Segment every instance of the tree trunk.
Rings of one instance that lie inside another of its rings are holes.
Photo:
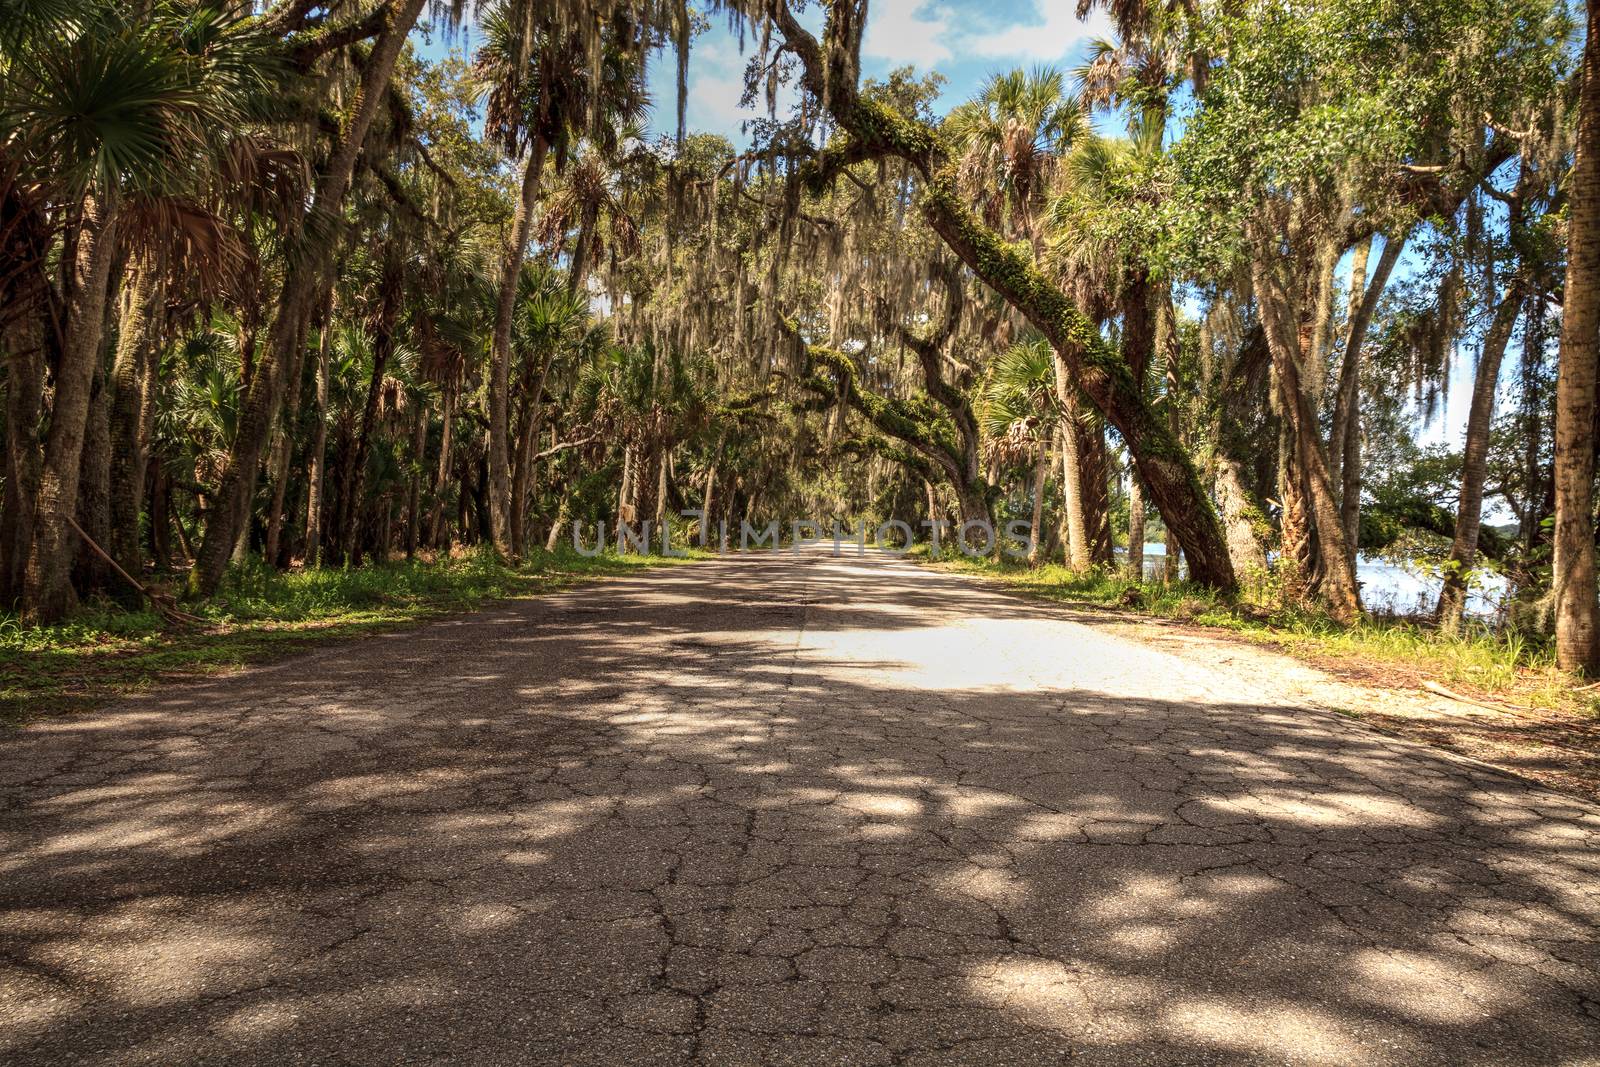
[[[1086,572],[1091,566],[1090,547],[1084,520],[1082,501],[1080,457],[1078,451],[1078,440],[1070,425],[1071,419],[1070,414],[1059,424],[1058,433],[1061,444],[1064,506],[1067,530],[1066,562],[1070,570],[1080,573]]]
[[[1111,532],[1108,459],[1103,427],[1096,419],[1081,416],[1072,423],[1077,438],[1083,523],[1088,541],[1088,549],[1091,566],[1111,566],[1114,562],[1114,540]]]
[[[1263,546],[1267,530],[1266,517],[1246,487],[1243,471],[1239,463],[1219,450],[1215,460],[1214,486],[1228,542],[1228,546],[1236,574],[1260,578],[1267,570],[1267,558]]]
[[[333,328],[333,303],[330,299],[325,306],[320,336],[314,389],[315,407],[315,424],[311,448],[307,463],[308,467],[305,566],[315,568],[321,565],[327,427],[326,423],[329,381],[329,353]]]
[[[102,548],[109,543],[112,535],[110,507],[111,470],[111,442],[109,381],[103,353],[95,369],[80,465],[77,523],[86,535]],[[95,593],[107,595],[131,608],[138,608],[137,593],[120,582],[102,557],[79,538],[72,570],[79,596]]]
[[[1441,629],[1453,633],[1460,629],[1467,598],[1470,573],[1476,562],[1481,521],[1486,462],[1501,363],[1522,304],[1522,297],[1518,283],[1514,281],[1500,304],[1486,334],[1476,373],[1465,437],[1460,493],[1451,550],[1436,611],[1436,619]]]
[[[66,340],[61,355],[39,489],[35,506],[34,533],[26,571],[23,600],[23,617],[34,624],[59,620],[72,605],[68,572],[76,539],[67,522],[77,507],[82,454],[96,368],[100,361],[111,268],[115,255],[116,210],[113,201],[91,195],[85,198],[72,271],[74,281],[67,311]]]
[[[408,561],[414,559],[421,542],[421,481],[427,438],[428,420],[427,406],[419,400],[416,405],[412,442],[411,473],[408,492],[406,557]]]
[[[1406,242],[1406,237],[1385,238],[1384,247],[1370,281],[1366,280],[1367,249],[1371,241],[1358,246],[1359,271],[1352,265],[1350,322],[1342,355],[1329,450],[1330,478],[1339,483],[1341,522],[1352,567],[1358,550],[1361,476],[1360,441],[1361,428],[1360,375],[1361,353],[1374,311]]]
[[[285,518],[285,496],[290,475],[293,443],[301,400],[302,384],[302,370],[305,347],[303,343],[296,347],[286,372],[288,394],[284,416],[278,431],[277,445],[269,462],[269,477],[272,487],[272,500],[269,511],[263,554],[264,559],[269,566],[277,567],[279,563],[281,536]]]
[[[1311,523],[1307,506],[1303,475],[1299,469],[1291,428],[1287,416],[1280,422],[1279,433],[1278,482],[1282,508],[1280,524],[1279,568],[1282,575],[1282,595],[1289,605],[1299,607],[1310,597],[1313,561]]]
[[[137,576],[142,571],[142,550],[140,536],[140,514],[146,486],[147,441],[145,427],[153,399],[147,395],[147,389],[154,381],[146,366],[157,358],[155,338],[160,319],[162,265],[154,255],[141,255],[135,264],[126,315],[121,323],[113,366],[110,417],[111,450],[110,491],[111,542],[107,547],[114,559],[128,574]]]
[[[1361,612],[1352,559],[1344,533],[1342,516],[1331,487],[1327,465],[1319,440],[1318,422],[1300,377],[1303,359],[1301,332],[1290,328],[1291,302],[1259,257],[1252,265],[1258,305],[1276,375],[1285,426],[1293,452],[1288,468],[1293,474],[1286,484],[1304,494],[1306,509],[1315,532],[1322,562],[1320,592],[1331,614],[1342,622],[1354,621]],[[1290,500],[1285,498],[1285,512],[1288,516]]]
[[[441,408],[441,438],[440,455],[435,479],[433,508],[428,540],[435,550],[446,548],[444,536],[444,508],[452,465],[453,423],[455,392],[453,386],[444,390]]]
[[[544,138],[535,135],[523,173],[520,194],[503,258],[496,317],[491,343],[488,395],[488,440],[489,500],[493,542],[501,555],[515,555],[513,527],[509,431],[509,396],[512,330],[517,289],[538,197],[546,149]]]
[[[1136,471],[1130,463],[1128,497],[1129,507],[1128,544],[1126,561],[1129,574],[1136,580],[1143,580],[1146,519],[1142,487],[1139,483]]]
[[[1030,530],[1027,560],[1030,567],[1038,566],[1044,541],[1041,535],[1042,529],[1044,490],[1051,462],[1051,451],[1048,442],[1040,441],[1037,446],[1038,452],[1031,485],[1032,506]]]
[[[159,571],[169,570],[172,564],[170,544],[170,528],[173,521],[171,505],[172,492],[171,485],[164,466],[159,459],[152,465],[150,497],[149,547],[155,568]]]
[[[373,347],[373,362],[362,416],[349,462],[343,465],[340,491],[342,524],[339,534],[339,553],[350,564],[358,563],[360,554],[359,529],[368,461],[387,365],[395,347],[395,331],[400,310],[401,288],[397,262],[391,256],[386,264],[381,284],[383,291]]]
[[[426,0],[398,0],[385,29],[380,33],[368,55],[355,96],[346,105],[347,122],[318,184],[307,214],[312,221],[289,254],[279,302],[266,349],[247,390],[229,460],[196,565],[190,574],[190,589],[193,594],[211,596],[220,583],[236,538],[246,523],[256,470],[275,422],[282,396],[283,372],[301,341],[308,313],[331,284],[329,268],[337,231],[332,222],[341,212],[366,135],[382,107],[399,54]]]
[[[35,505],[41,474],[42,459],[38,436],[43,393],[45,361],[44,344],[45,310],[41,302],[26,310],[5,337],[6,354],[5,461],[4,497],[0,515],[0,608],[10,608],[20,601],[33,534]]]
[[[540,361],[537,374],[531,384],[524,405],[522,433],[518,441],[518,452],[514,469],[512,507],[512,554],[519,559],[523,554],[528,534],[528,510],[534,482],[535,449],[542,425],[543,411],[542,401],[552,357],[552,353],[546,352]]]
[[[1593,508],[1597,364],[1600,359],[1600,3],[1590,0],[1582,72],[1582,85],[1574,164],[1569,179],[1569,248],[1562,321],[1554,448],[1555,517],[1553,583],[1557,662],[1561,668],[1592,676],[1600,667],[1600,606],[1597,602]]]

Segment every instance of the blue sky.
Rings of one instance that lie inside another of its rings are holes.
[[[863,74],[880,79],[897,67],[913,66],[920,74],[935,70],[947,79],[939,106],[941,112],[971,96],[989,73],[1014,67],[1050,64],[1067,67],[1078,63],[1090,38],[1108,35],[1108,24],[1098,11],[1083,23],[1074,18],[1072,0],[872,0],[862,50]],[[712,29],[695,40],[691,55],[687,115],[690,129],[721,133],[741,145],[740,124],[757,112],[738,108],[745,64],[754,46],[748,40],[741,56],[738,38],[716,19]],[[663,56],[651,76],[658,128],[666,131],[675,127],[675,74],[671,56]],[[808,12],[816,22],[818,8]]]
[[[920,73],[936,71],[947,79],[939,106],[941,112],[970,97],[989,73],[1014,67],[1053,64],[1066,68],[1079,62],[1089,39],[1109,34],[1108,23],[1099,11],[1082,23],[1074,17],[1072,0],[872,0],[862,51],[863,74],[880,78],[895,68],[910,65]],[[745,64],[755,47],[748,39],[742,55],[739,40],[720,17],[712,17],[712,28],[695,39],[691,52],[686,119],[691,130],[720,133],[742,146],[741,124],[758,112],[739,108]],[[676,127],[675,61],[670,51],[657,55],[651,71],[655,130],[670,134]],[[436,57],[455,47],[469,52],[477,43],[472,26],[465,28],[465,40],[445,41],[440,35],[420,50]],[[802,20],[815,25],[821,13],[815,4]]]

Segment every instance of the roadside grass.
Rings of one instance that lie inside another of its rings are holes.
[[[1404,618],[1369,617],[1349,626],[1312,611],[1271,607],[1245,597],[1230,603],[1204,587],[1185,582],[1138,581],[1126,575],[1100,570],[1079,574],[1059,564],[1030,568],[1021,561],[997,561],[950,554],[931,560],[924,550],[918,561],[937,568],[986,576],[1029,595],[1226,629],[1249,639],[1336,669],[1358,670],[1371,681],[1412,687],[1431,680],[1457,692],[1525,706],[1596,716],[1600,711],[1594,691],[1577,691],[1569,677],[1555,669],[1553,649],[1516,632],[1497,636],[1480,626],[1469,626],[1455,636]]]
[[[170,681],[277,659],[320,643],[399,629],[439,615],[469,610],[495,600],[536,596],[588,579],[630,573],[647,567],[679,564],[703,555],[696,551],[685,557],[602,554],[587,558],[565,546],[554,552],[537,551],[519,566],[508,566],[486,550],[429,561],[400,561],[356,567],[278,572],[255,559],[231,569],[217,598],[185,608],[206,621],[203,627],[173,626],[147,607],[131,611],[109,602],[89,603],[60,625],[24,627],[14,615],[0,615],[0,725],[40,715],[85,707],[105,698]]]

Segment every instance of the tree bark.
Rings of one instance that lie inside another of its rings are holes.
[[[85,198],[72,271],[74,281],[67,311],[66,339],[56,376],[56,386],[34,518],[34,531],[24,583],[23,617],[33,624],[59,620],[71,606],[72,593],[68,579],[75,537],[66,521],[77,507],[82,456],[95,372],[100,360],[111,267],[115,257],[116,209],[112,199],[92,194]]]
[[[320,337],[314,390],[315,406],[315,425],[310,453],[307,462],[308,468],[305,567],[320,567],[322,554],[323,506],[325,476],[330,345],[333,328],[333,301],[329,300],[325,305]]]
[[[1569,218],[1568,261],[1563,306],[1554,447],[1555,514],[1553,584],[1557,662],[1565,670],[1593,676],[1600,667],[1600,605],[1597,600],[1593,507],[1597,366],[1600,356],[1600,3],[1589,0],[1580,105],[1573,169],[1569,176]]]
[[[1283,416],[1292,451],[1288,484],[1304,492],[1306,508],[1316,534],[1322,566],[1320,592],[1332,616],[1344,622],[1355,621],[1361,611],[1352,558],[1344,532],[1342,516],[1331,488],[1327,464],[1320,445],[1317,419],[1301,379],[1303,357],[1300,333],[1289,326],[1290,304],[1282,288],[1271,275],[1271,269],[1257,256],[1252,265],[1257,301],[1276,375]],[[1286,489],[1285,510],[1287,517],[1290,501]]]
[[[1130,463],[1129,470],[1129,489],[1128,493],[1129,509],[1128,540],[1126,563],[1129,574],[1136,580],[1143,580],[1146,521],[1143,491],[1134,468]]]
[[[153,380],[147,366],[157,357],[155,339],[160,317],[162,265],[154,254],[144,254],[135,263],[126,317],[122,320],[112,372],[111,425],[110,516],[111,523],[109,551],[120,567],[134,577],[143,570],[140,534],[141,505],[146,487],[147,439],[145,429],[153,398],[146,393]]]
[[[1523,302],[1519,285],[1515,280],[1502,300],[1487,331],[1477,367],[1465,435],[1461,481],[1452,545],[1435,614],[1440,629],[1453,633],[1460,629],[1467,598],[1470,573],[1476,562],[1482,511],[1486,462],[1501,363]]]
[[[421,543],[421,483],[427,438],[428,420],[427,406],[418,399],[414,420],[411,455],[411,472],[408,491],[406,559],[413,560]]]
[[[520,559],[524,553],[528,536],[528,510],[534,482],[535,448],[542,425],[543,411],[542,401],[553,354],[545,351],[538,365],[538,371],[528,388],[524,404],[521,435],[517,443],[518,450],[514,467],[511,525],[512,540],[511,551],[513,556]]]
[[[303,344],[297,345],[286,372],[287,390],[286,409],[278,432],[277,445],[269,462],[269,477],[272,487],[272,499],[269,511],[263,554],[266,564],[275,567],[279,566],[280,546],[285,517],[285,497],[290,474],[294,438],[301,400],[303,363],[305,348]]]
[[[397,261],[391,256],[386,264],[381,285],[383,290],[375,332],[372,367],[363,411],[349,462],[344,465],[340,490],[342,519],[338,549],[345,560],[353,564],[359,563],[360,549],[358,536],[368,460],[387,366],[395,347],[395,334],[400,310],[401,288]]]
[[[1366,256],[1360,256],[1360,272],[1352,268],[1352,300],[1349,326],[1342,355],[1329,450],[1330,477],[1339,483],[1341,523],[1352,565],[1358,548],[1361,482],[1361,409],[1359,389],[1361,354],[1375,309],[1406,243],[1406,237],[1386,238],[1370,282],[1365,280]],[[1357,289],[1357,277],[1365,281],[1364,288]],[[1366,249],[1370,241],[1357,248]],[[1362,293],[1358,303],[1355,293]]]
[[[1070,427],[1070,417],[1061,421],[1058,432],[1061,444],[1064,506],[1067,530],[1067,544],[1065,556],[1069,569],[1078,573],[1087,572],[1092,565],[1089,542],[1082,505],[1081,470],[1077,436]]]
[[[1040,441],[1031,486],[1032,507],[1029,542],[1027,559],[1030,567],[1038,566],[1044,541],[1042,533],[1044,489],[1051,463],[1051,450],[1047,441]]]
[[[218,588],[238,534],[246,523],[255,474],[281,405],[284,370],[301,340],[308,313],[332,281],[328,277],[337,220],[353,177],[357,159],[371,125],[383,105],[399,54],[426,0],[397,0],[386,29],[377,37],[362,72],[358,90],[347,106],[348,121],[314,192],[305,229],[293,242],[296,246],[288,256],[277,315],[273,322],[266,351],[255,370],[244,401],[234,442],[201,550],[190,576],[190,592],[208,597]]]
[[[509,435],[509,396],[512,328],[518,284],[538,198],[546,147],[542,137],[535,134],[523,172],[520,194],[503,258],[495,322],[491,342],[488,394],[488,439],[489,501],[493,543],[501,555],[515,555],[513,524],[512,484]]]
[[[455,387],[447,387],[443,394],[441,408],[441,438],[440,455],[434,485],[434,499],[428,541],[435,550],[447,547],[444,537],[444,510],[446,491],[449,484],[452,464],[453,422],[455,395]]]
[[[41,302],[27,311],[6,336],[5,478],[3,504],[0,511],[0,607],[10,608],[20,600],[33,536],[35,505],[43,463],[38,435],[44,384],[44,309]]]
[[[110,492],[111,488],[111,441],[109,380],[103,354],[96,362],[80,464],[77,524],[96,545],[106,546],[111,537]],[[129,607],[138,607],[138,594],[118,581],[106,560],[78,538],[72,570],[79,597],[93,593],[109,596]]]

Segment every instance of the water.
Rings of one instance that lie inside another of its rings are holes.
[[[1357,580],[1360,585],[1363,605],[1368,611],[1408,615],[1431,614],[1435,607],[1443,581],[1416,568],[1362,554],[1357,558]],[[1476,587],[1469,594],[1465,612],[1470,616],[1491,619],[1496,617],[1507,590],[1507,583],[1503,576],[1489,574],[1481,577]],[[1144,575],[1147,580],[1159,580],[1165,573],[1165,544],[1147,542],[1144,548]]]

